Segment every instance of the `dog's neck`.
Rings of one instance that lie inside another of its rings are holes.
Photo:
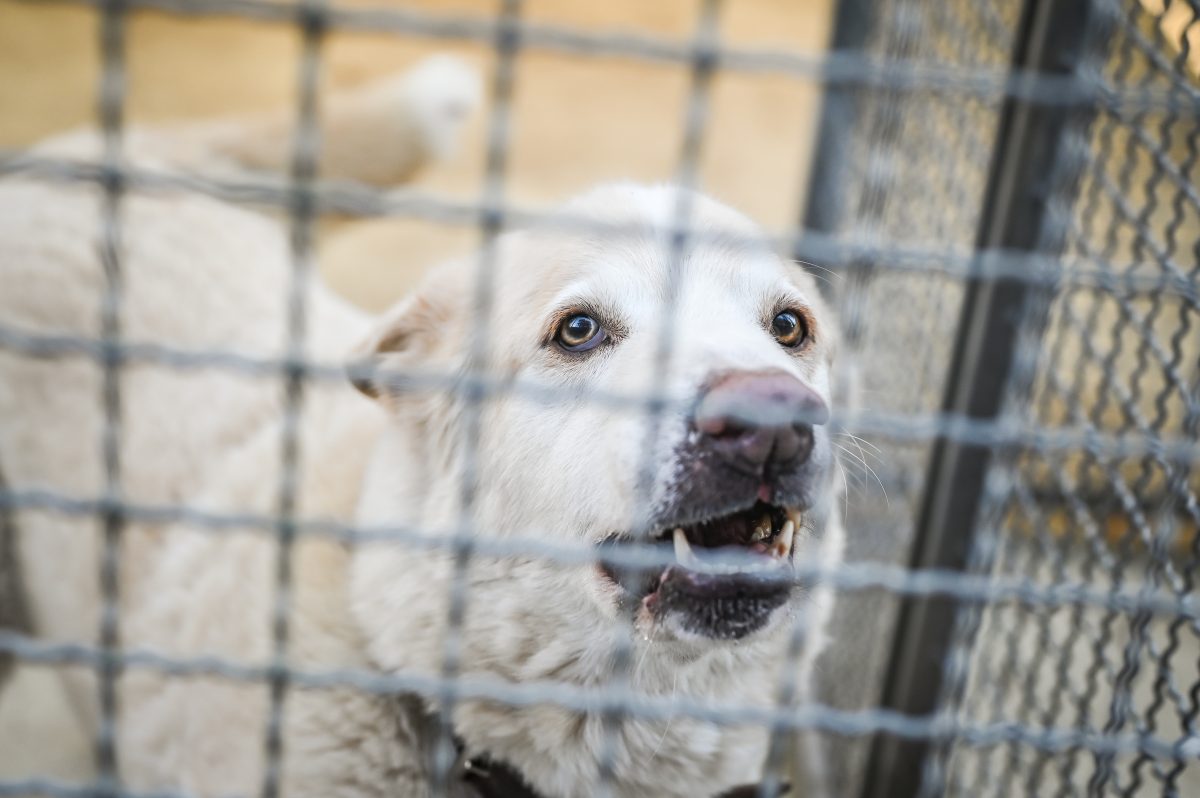
[[[527,783],[519,772],[509,765],[501,761],[496,761],[486,756],[467,757],[461,741],[455,740],[459,755],[452,771],[448,792],[452,798],[551,798],[538,792]],[[755,798],[763,794],[761,785],[747,784],[734,787],[719,794],[716,798]],[[777,784],[772,795],[779,796],[790,792],[790,784]]]
[[[537,791],[518,768],[503,760],[484,752],[471,753],[462,739],[456,736],[452,739],[456,757],[449,769],[445,781],[448,798],[560,798]],[[435,766],[435,753],[442,735],[435,715],[422,709],[422,702],[416,696],[400,700],[400,711],[410,714],[404,725],[421,729],[422,755],[427,770],[432,773]],[[716,798],[748,798],[762,794],[758,784],[749,783],[731,788],[719,794]],[[775,795],[788,793],[788,785],[778,785]]]
[[[455,728],[468,754],[507,764],[547,798],[588,796],[596,786],[607,739],[617,746],[614,786],[619,795],[703,795],[756,780],[766,746],[765,729],[721,726],[693,717],[626,717],[610,739],[604,715],[548,704],[513,706],[494,701],[463,699],[454,707]],[[605,616],[579,583],[592,577],[590,569],[534,558],[490,558],[477,552],[471,562],[466,593],[468,604],[460,633],[462,675],[514,684],[564,683],[583,689],[603,688],[614,682],[613,646],[629,619]],[[440,673],[443,660],[450,588],[455,574],[451,551],[421,546],[383,544],[357,550],[352,571],[352,607],[374,665],[388,672]],[[766,638],[699,647],[668,640],[637,640],[628,671],[630,689],[640,695],[727,706],[772,706],[787,634]],[[438,504],[410,488],[423,477],[411,471],[421,465],[398,435],[387,436],[368,477],[361,515],[362,523],[412,523],[422,529],[442,527],[400,502],[418,501],[425,506]]]

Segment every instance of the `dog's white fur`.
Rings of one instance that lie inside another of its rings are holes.
[[[492,378],[536,383],[550,390],[599,390],[636,397],[654,386],[685,399],[716,373],[733,369],[783,369],[829,397],[835,331],[811,278],[768,252],[718,238],[755,232],[746,219],[702,196],[692,199],[692,222],[711,239],[694,247],[681,267],[671,367],[664,375],[654,367],[670,243],[650,228],[670,226],[680,199],[677,190],[619,185],[595,190],[567,206],[576,217],[646,228],[618,238],[546,229],[505,234],[488,266],[494,293],[481,350],[477,333],[475,259],[437,268],[419,291],[378,322],[346,305],[314,278],[308,286],[307,355],[328,364],[363,354],[385,368],[455,375],[482,350]],[[547,681],[594,688],[613,679],[613,643],[633,630],[630,686],[639,694],[757,707],[774,705],[793,620],[808,630],[797,677],[803,686],[820,645],[830,597],[819,589],[756,635],[736,643],[709,642],[639,614],[632,625],[592,566],[570,566],[536,557],[498,558],[476,554],[468,564],[460,668],[463,675],[519,684]],[[128,196],[122,204],[123,341],[272,358],[284,354],[290,261],[286,234],[277,221],[204,196]],[[632,408],[580,400],[549,402],[519,392],[494,396],[482,406],[471,525],[483,536],[587,545],[644,521],[638,487],[647,416]],[[464,398],[439,390],[374,384],[375,402],[341,382],[317,381],[305,387],[300,422],[299,517],[373,525],[413,525],[449,538],[462,520],[461,485],[466,463]],[[185,504],[212,512],[272,514],[278,509],[282,392],[278,379],[133,361],[121,376],[121,497],[142,505]],[[356,668],[432,676],[442,672],[453,556],[448,550],[383,541],[347,548],[328,540],[302,536],[295,546],[289,663],[301,669]],[[121,643],[175,657],[216,656],[256,666],[270,661],[276,545],[270,531],[147,523],[132,517],[124,527],[121,560]],[[178,788],[202,795],[254,792],[262,780],[267,687],[213,677],[173,678],[135,666],[121,678],[118,752],[123,780],[137,789]],[[77,188],[12,179],[0,184],[0,322],[31,334],[98,336],[103,280],[97,257],[99,197]],[[429,763],[412,718],[393,699],[341,688],[288,691],[284,710],[283,787],[290,796],[424,795]],[[14,490],[44,488],[83,499],[102,493],[102,369],[86,356],[40,359],[0,350],[0,467]],[[623,720],[613,761],[616,793],[627,796],[702,796],[759,778],[767,731],[677,717]],[[586,796],[595,792],[604,721],[549,704],[520,707],[469,698],[456,704],[453,724],[469,749],[509,761],[546,796]],[[17,518],[22,569],[38,634],[51,640],[95,642],[99,625],[99,522],[48,510],[25,510]],[[627,329],[622,343],[585,359],[568,360],[542,344],[552,313],[581,300],[613,309]],[[801,358],[783,351],[763,328],[764,305],[781,291],[812,310],[818,320],[817,343]],[[828,520],[797,544],[797,559],[828,562],[840,556],[842,532],[831,487],[816,515]],[[688,429],[682,413],[672,411],[663,422],[654,468],[654,502],[666,501],[679,465],[673,452]],[[96,723],[95,686],[87,672],[67,673],[81,721]]]

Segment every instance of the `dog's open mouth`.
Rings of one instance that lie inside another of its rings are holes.
[[[800,512],[759,501],[749,509],[687,525],[667,525],[654,538],[655,544],[673,548],[675,561],[658,571],[620,569],[602,562],[600,571],[658,619],[674,614],[687,632],[718,639],[739,639],[763,627],[774,611],[787,601],[792,587],[782,575],[790,563],[802,521]]]

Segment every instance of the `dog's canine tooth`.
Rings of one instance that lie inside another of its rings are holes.
[[[681,564],[686,566],[695,564],[698,560],[693,552],[685,534],[682,528],[675,528],[673,535],[674,548],[677,561]]]
[[[777,542],[772,548],[772,554],[777,557],[785,557],[791,551],[795,529],[795,523],[789,518],[784,524]]]

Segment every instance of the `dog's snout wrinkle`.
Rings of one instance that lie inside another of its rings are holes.
[[[828,422],[828,410],[823,400],[800,380],[782,371],[736,372],[726,375],[710,386],[701,399],[695,411],[694,424],[697,430],[709,440],[711,446],[723,455],[761,470],[766,467],[805,461],[811,453],[813,445],[813,426]]]

